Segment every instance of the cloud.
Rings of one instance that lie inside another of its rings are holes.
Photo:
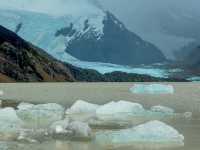
[[[0,8],[7,9],[19,9],[37,12],[50,14],[53,15],[63,15],[71,13],[75,14],[78,12],[82,11],[91,12],[95,10],[100,7],[100,5],[97,0],[1,0],[0,4]]]

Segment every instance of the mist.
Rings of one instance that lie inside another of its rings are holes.
[[[82,11],[90,13],[93,11],[92,7],[100,7],[100,5],[97,0],[1,0],[0,4],[0,8],[16,10],[14,9],[17,9],[30,11],[44,13],[57,16],[63,15],[74,14],[74,15],[78,12]],[[96,9],[95,10],[96,12]]]
[[[57,16],[73,14],[73,15],[80,14],[80,11],[86,13],[97,13],[101,12],[100,8],[111,11],[113,13],[125,24],[128,29],[137,34],[143,39],[152,43],[162,50],[165,55],[169,58],[173,58],[174,51],[178,50],[192,42],[196,42],[200,41],[200,32],[199,28],[200,20],[200,10],[199,8],[200,4],[200,0],[1,0],[0,4],[0,8],[9,9],[19,9],[44,13]]]
[[[145,40],[149,41],[159,47],[168,58],[173,59],[173,55],[174,51],[178,50],[192,42],[200,41],[200,32],[199,28],[200,20],[200,10],[199,8],[200,4],[200,0],[122,0],[106,0],[101,0],[102,5],[107,9],[114,13],[130,30],[139,35]]]

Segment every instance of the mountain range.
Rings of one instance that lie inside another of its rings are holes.
[[[52,11],[47,11],[47,8],[40,11],[36,8],[37,0],[35,2],[30,1],[34,7],[33,8],[24,2],[22,3],[26,6],[22,6],[16,2],[19,6],[6,4],[4,8],[0,7],[0,24],[15,32],[23,38],[45,50],[50,54],[60,60],[71,63],[71,60],[77,60],[92,62],[99,62],[133,66],[134,65],[144,64],[161,63],[167,61],[161,50],[149,42],[145,41],[140,37],[126,28],[124,24],[111,13],[98,6],[94,0],[84,0],[84,3],[78,4],[79,0],[71,1],[73,0],[66,0],[67,9],[58,13],[52,14]],[[52,10],[51,6],[48,10]]]
[[[183,81],[178,79],[158,78],[146,75],[132,74],[134,73],[115,72],[102,74],[94,70],[88,69],[83,69],[79,68],[67,63],[62,62],[54,58],[43,50],[37,47],[26,41],[13,32],[7,29],[0,25],[0,65],[1,63],[0,70],[0,82],[58,82],[62,82],[66,81],[71,82],[79,81],[86,82],[117,82],[150,81]]]

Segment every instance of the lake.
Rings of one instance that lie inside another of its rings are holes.
[[[180,118],[168,120],[164,120],[164,122],[172,126],[184,135],[185,139],[184,143],[185,143],[184,147],[170,148],[171,147],[162,148],[162,150],[199,150],[200,144],[200,84],[196,83],[166,83],[174,86],[175,90],[175,94],[147,95],[149,94],[135,94],[131,93],[129,89],[135,84],[133,83],[26,83],[14,83],[10,84],[0,84],[0,90],[4,91],[0,99],[5,100],[12,100],[29,102],[38,103],[46,103],[53,102],[61,104],[66,107],[71,106],[76,100],[81,99],[94,103],[99,104],[103,104],[113,100],[124,100],[141,103],[147,109],[154,105],[162,105],[170,107],[181,113],[187,111],[191,111],[194,115],[191,120],[181,119]],[[99,146],[93,141],[88,142],[86,141],[58,141],[50,140],[35,144],[20,143],[14,142],[6,142],[0,143],[0,150],[1,150],[1,146],[7,146],[9,150],[26,150],[31,148],[31,150],[105,150],[109,148]],[[155,150],[159,149],[159,145],[150,145],[138,144],[134,145],[135,146],[119,148],[119,150],[123,149],[126,150]],[[100,130],[93,130],[93,133]],[[113,128],[111,127],[111,130],[116,130]]]

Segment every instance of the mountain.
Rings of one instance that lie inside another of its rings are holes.
[[[47,53],[40,49],[27,42],[12,32],[1,26],[0,27],[0,65],[1,63],[0,70],[0,81],[4,82],[25,81],[30,81],[34,82],[39,81],[75,81],[75,80],[70,72],[70,70],[60,62],[56,60],[49,55]]]
[[[152,43],[162,50],[166,57],[170,59],[175,59],[173,53],[177,50],[182,48],[189,44],[200,40],[200,32],[199,27],[200,21],[200,17],[199,0],[122,0],[105,0],[101,0],[101,3],[106,7],[125,23],[128,28],[132,31],[138,35],[143,39],[148,41]]]
[[[139,81],[143,82],[154,81],[184,81],[181,79],[173,79],[154,77],[147,75],[141,75],[132,73],[116,72],[102,74],[95,70],[89,69],[83,69],[57,60],[48,54],[43,50],[39,48],[24,40],[13,32],[7,29],[0,25],[0,65],[1,63],[0,70],[0,82],[48,82],[63,82],[67,81],[74,82],[72,81],[93,82],[128,82]]]
[[[90,27],[89,28],[88,20],[85,21],[84,29],[86,32],[82,35],[77,35],[77,31],[73,27],[72,23],[69,27],[63,28],[56,33],[56,37],[57,36],[61,35],[65,37],[76,37],[70,41],[65,51],[79,59],[85,61],[100,62],[127,65],[150,64],[155,63],[167,61],[164,56],[159,49],[152,44],[143,40],[138,36],[127,29],[115,16],[108,12],[107,12],[105,17],[103,21],[103,33],[100,37],[96,35]]]
[[[54,6],[60,7],[60,11],[53,11],[53,6],[47,8],[47,6],[43,8],[43,3],[39,5],[43,9],[39,9],[37,5],[38,0],[35,1],[37,2],[31,1],[33,6],[26,5],[25,1],[23,7],[18,7],[13,4],[12,6],[8,7],[9,3],[5,7],[1,7],[0,16],[0,24],[3,25],[13,31],[16,31],[20,36],[45,50],[50,54],[54,56],[58,59],[67,62],[71,62],[78,59],[84,61],[100,62],[124,65],[129,65],[148,64],[162,62],[166,61],[166,59],[162,52],[154,45],[144,40],[137,35],[131,32],[112,14],[104,10],[100,7],[93,0],[87,1],[89,0],[66,0],[64,4],[60,6],[55,2]],[[4,9],[9,8],[9,11]]]

